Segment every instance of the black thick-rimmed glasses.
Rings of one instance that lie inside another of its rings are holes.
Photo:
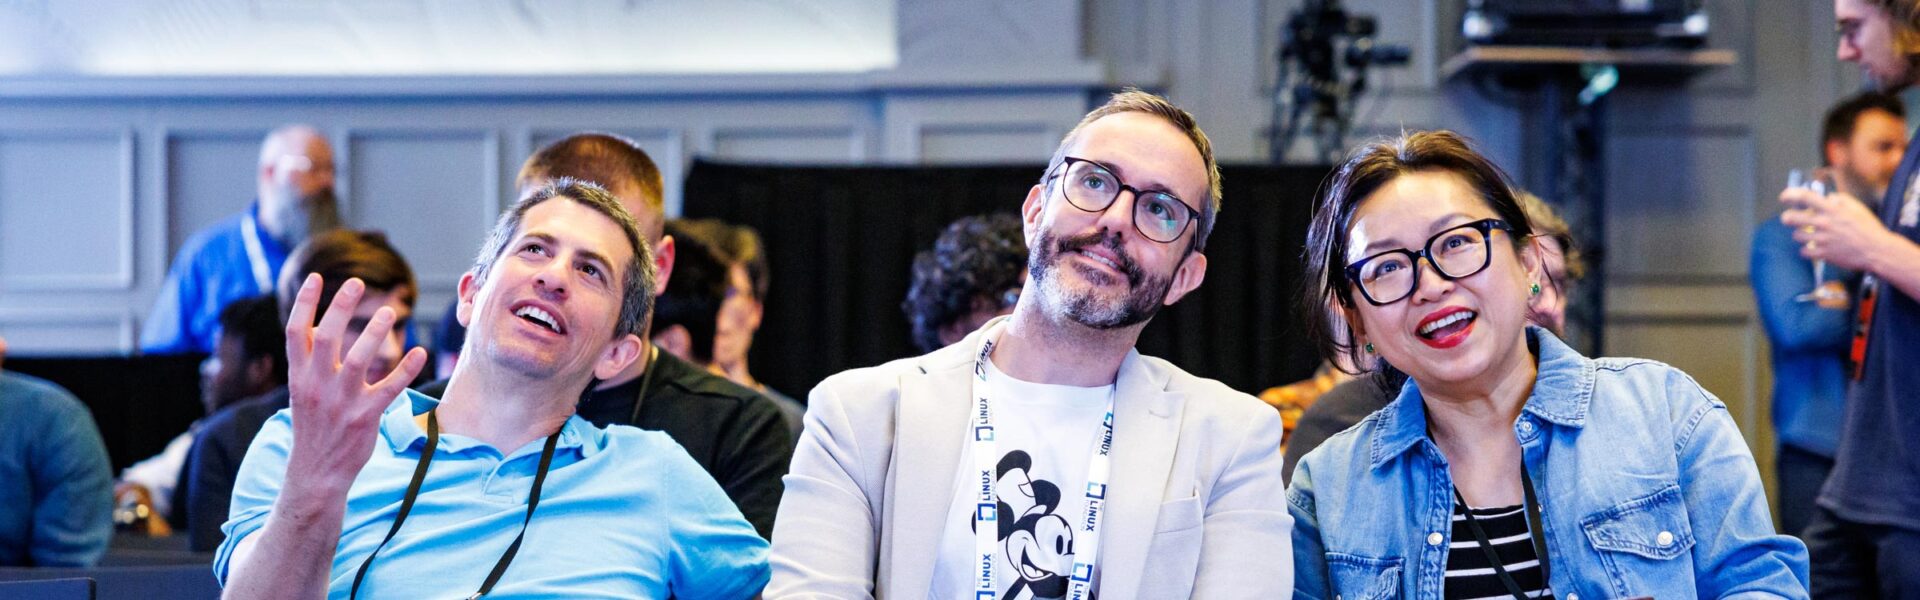
[[[1413,294],[1419,283],[1420,264],[1422,259],[1433,266],[1437,274],[1450,281],[1468,277],[1483,271],[1491,263],[1491,230],[1511,231],[1508,224],[1498,219],[1483,219],[1444,230],[1429,238],[1419,252],[1403,248],[1384,251],[1352,263],[1345,270],[1348,280],[1355,283],[1370,304],[1380,306],[1397,302]]]
[[[1123,190],[1134,192],[1134,208],[1131,219],[1137,231],[1146,238],[1161,243],[1171,243],[1177,240],[1191,224],[1199,219],[1200,213],[1177,197],[1162,191],[1144,191],[1122,183],[1109,167],[1094,161],[1066,156],[1060,168],[1063,185],[1064,194],[1070,205],[1083,211],[1097,213],[1107,210],[1117,199]]]

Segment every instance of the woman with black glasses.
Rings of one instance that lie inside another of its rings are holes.
[[[1347,354],[1354,364],[1377,364],[1410,377],[1394,402],[1303,457],[1287,491],[1294,528],[1296,592],[1302,598],[1714,598],[1746,594],[1795,598],[1807,596],[1807,556],[1801,541],[1774,533],[1757,467],[1725,406],[1683,372],[1650,360],[1584,357],[1526,319],[1546,283],[1540,244],[1505,175],[1457,135],[1443,131],[1415,133],[1361,148],[1337,170],[1317,201],[1306,254],[1308,320],[1324,355]]]

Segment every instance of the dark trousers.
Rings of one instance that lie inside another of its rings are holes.
[[[1833,459],[1788,445],[1779,446],[1776,463],[1776,470],[1778,485],[1778,505],[1783,534],[1800,537],[1810,522],[1817,508],[1815,501],[1834,464]]]
[[[1812,598],[1819,599],[1887,598],[1894,599],[1920,599],[1920,531],[1846,521],[1828,509],[1818,508],[1803,535],[1811,555],[1810,573]]]

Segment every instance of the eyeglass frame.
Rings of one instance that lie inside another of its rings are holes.
[[[1133,191],[1135,207],[1129,220],[1139,234],[1146,239],[1163,244],[1172,244],[1192,226],[1201,220],[1203,213],[1190,205],[1182,198],[1168,191],[1141,190],[1122,182],[1120,177],[1110,166],[1095,160],[1063,155],[1061,163],[1046,176],[1047,183],[1062,178],[1074,163],[1086,163],[1102,170],[1112,176],[1117,187],[1111,198],[1101,207],[1094,209],[1085,208],[1074,202],[1063,186],[1061,190],[1063,199],[1071,206],[1084,212],[1093,213],[1101,213],[1111,208],[1122,192]],[[1143,194],[1160,194],[1172,199],[1180,206],[1188,211],[1190,218],[1169,240],[1161,241],[1147,234],[1138,222],[1138,199]],[[1189,253],[1197,247],[1197,237],[1189,242]]]
[[[1478,274],[1490,266],[1493,253],[1491,231],[1496,229],[1512,234],[1512,227],[1503,220],[1496,218],[1487,218],[1451,227],[1436,233],[1425,242],[1419,252],[1404,248],[1391,249],[1368,256],[1346,266],[1343,271],[1349,282],[1358,289],[1365,300],[1374,306],[1384,306],[1402,301],[1416,293],[1420,287],[1422,262],[1432,265],[1434,272],[1446,281],[1454,281]],[[1366,264],[1380,257],[1397,254],[1411,258],[1412,284],[1402,296],[1385,301],[1376,300],[1360,280],[1359,273]],[[1473,229],[1480,232],[1487,246],[1482,263],[1468,272],[1456,275],[1448,273],[1438,265],[1431,251],[1432,244],[1446,236],[1461,229]]]

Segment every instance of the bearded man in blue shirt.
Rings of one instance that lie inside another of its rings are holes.
[[[652,261],[634,220],[609,193],[596,186],[562,178],[522,199],[504,214],[471,270],[460,279],[457,318],[470,332],[441,401],[404,388],[426,363],[424,350],[412,349],[389,374],[369,374],[368,365],[397,320],[389,307],[376,312],[357,340],[345,338],[346,322],[366,289],[357,279],[343,284],[315,326],[322,281],[310,275],[296,297],[288,322],[290,411],[277,414],[255,439],[237,478],[226,538],[213,565],[230,598],[352,597],[496,597],[747,598],[768,581],[767,545],[703,469],[664,433],[621,426],[597,428],[575,414],[577,400],[599,379],[619,373],[640,356],[639,332],[652,300]]]
[[[219,337],[219,311],[232,301],[273,293],[280,269],[290,251],[311,236],[340,226],[334,191],[334,165],[332,149],[323,133],[308,125],[287,125],[274,130],[263,140],[256,171],[257,197],[245,210],[193,235],[179,250],[142,329],[140,348],[146,354],[211,353]]]

